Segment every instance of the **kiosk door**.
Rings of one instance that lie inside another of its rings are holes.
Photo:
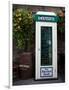
[[[35,71],[36,69],[35,73],[35,77],[36,81],[38,79],[46,79],[57,78],[57,27],[56,23],[44,22],[36,22],[36,60],[35,67],[36,67]]]

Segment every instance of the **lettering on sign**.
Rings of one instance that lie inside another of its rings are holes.
[[[43,17],[39,16],[38,19],[39,20],[49,20],[50,22],[50,20],[54,21],[56,19],[53,17],[45,17],[41,16]]]
[[[51,67],[41,67],[40,70],[40,76],[43,77],[52,77],[53,75],[53,68]]]

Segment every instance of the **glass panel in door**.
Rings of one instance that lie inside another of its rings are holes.
[[[52,65],[52,27],[41,26],[41,66],[50,65]]]

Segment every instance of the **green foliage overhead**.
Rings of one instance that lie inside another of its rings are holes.
[[[13,11],[13,39],[15,39],[16,40],[16,46],[17,48],[23,48],[24,49],[24,48],[27,48],[27,49],[31,47],[32,39],[33,38],[33,35],[32,35],[33,31],[32,31],[32,25],[33,25],[33,17],[32,17],[32,12],[31,11],[25,10],[24,9],[17,9]],[[26,44],[29,44],[26,46]],[[27,47],[28,46],[28,47]]]
[[[58,26],[59,27],[57,27],[60,32],[64,32],[65,28],[65,17],[57,16],[59,17]]]

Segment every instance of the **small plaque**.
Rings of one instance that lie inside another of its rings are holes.
[[[53,68],[51,67],[41,67],[40,70],[40,76],[43,77],[52,77],[53,75]]]

